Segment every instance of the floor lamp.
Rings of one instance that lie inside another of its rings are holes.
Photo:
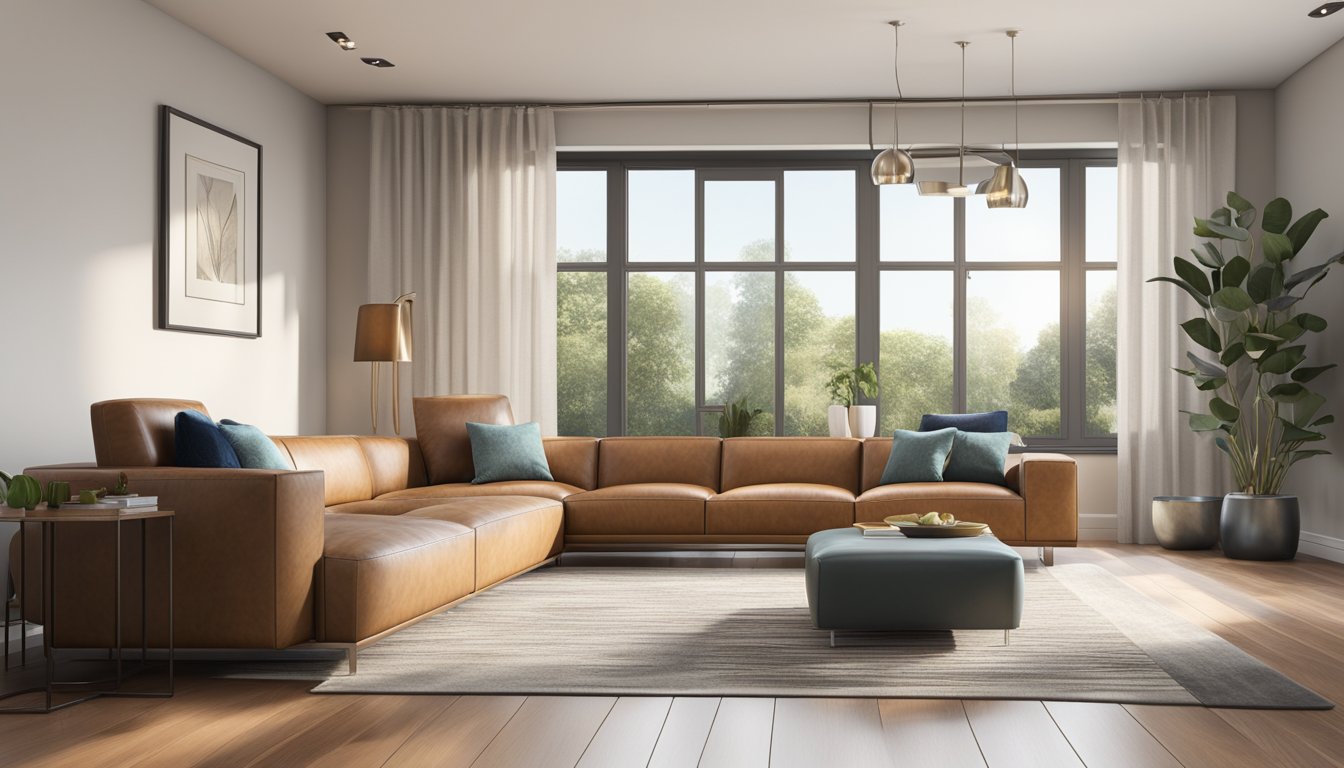
[[[358,310],[354,357],[354,362],[371,362],[371,394],[370,401],[372,430],[375,435],[378,431],[377,417],[379,380],[379,362],[392,362],[393,420],[395,434],[400,434],[399,362],[412,362],[413,345],[412,332],[412,306],[416,293],[405,293],[390,304],[362,304]]]

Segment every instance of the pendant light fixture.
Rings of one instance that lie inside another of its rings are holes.
[[[943,181],[918,182],[919,194],[925,196],[938,196],[967,197],[973,194],[973,189],[965,184],[964,173],[966,144],[965,139],[965,85],[966,63],[966,48],[970,45],[970,41],[957,41],[956,43],[961,49],[961,68],[960,141],[958,145],[958,181],[954,184]]]
[[[897,92],[897,102],[893,103],[893,116],[894,130],[892,147],[881,152],[873,160],[870,171],[872,182],[876,185],[899,184],[908,184],[914,181],[914,164],[910,155],[899,147],[899,101],[903,99],[899,76],[899,29],[905,23],[898,20],[889,22],[894,31],[895,37],[893,63]]]
[[[1015,160],[996,168],[986,190],[987,204],[989,208],[1026,208],[1029,196],[1028,189],[1018,169],[1020,162],[1020,140],[1018,110],[1019,106],[1015,88],[1015,42],[1020,30],[1012,29],[1006,32],[1012,46],[1011,75],[1011,91],[1014,109]]]

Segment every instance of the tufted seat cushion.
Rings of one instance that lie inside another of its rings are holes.
[[[713,493],[713,489],[699,485],[683,483],[634,483],[607,487],[571,496],[566,499],[568,533],[575,535],[659,535],[674,534],[703,535],[705,531],[705,502]]]
[[[446,521],[475,530],[475,590],[482,589],[534,566],[556,555],[562,547],[564,519],[563,503],[548,499],[513,496],[491,496],[456,499],[406,512],[402,517]]]
[[[854,521],[854,493],[846,488],[816,483],[769,483],[737,487],[709,498],[706,504],[706,533],[713,534],[807,535],[820,530],[850,526]]]
[[[357,642],[392,628],[471,593],[475,585],[474,530],[466,525],[442,520],[397,516],[380,516],[325,513],[324,555],[318,567],[317,640],[328,642]]]

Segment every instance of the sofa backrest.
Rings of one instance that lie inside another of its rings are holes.
[[[176,414],[182,411],[193,410],[209,415],[204,405],[196,400],[137,398],[102,401],[91,404],[90,412],[96,463],[103,467],[174,466],[175,462],[174,439]]]
[[[599,442],[595,437],[543,437],[543,446],[550,470],[555,480],[587,490],[594,490],[597,486]]]
[[[466,423],[513,424],[513,417],[508,398],[502,395],[452,395],[413,398],[413,407],[416,430],[429,483],[436,484],[470,482],[475,475]]]
[[[424,470],[416,440],[407,438],[370,436],[287,436],[271,438],[290,458],[297,470],[321,470],[324,474],[324,506],[367,500],[384,493],[425,484]]]
[[[763,437],[741,437],[722,440],[722,488],[725,492],[742,486],[777,483],[810,483],[832,485],[858,493],[862,441],[848,438]]]
[[[862,457],[862,472],[861,491],[865,492],[880,485],[880,480],[890,456],[892,444],[892,437],[873,437],[863,440]]]
[[[598,451],[598,487],[646,483],[683,483],[704,486],[717,490],[720,482],[721,440],[715,437],[611,437],[600,440]]]

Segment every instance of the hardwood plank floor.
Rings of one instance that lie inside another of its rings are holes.
[[[163,768],[185,766],[533,766],[734,766],[1043,766],[1137,766],[1203,768],[1344,766],[1344,711],[1264,711],[1049,702],[926,700],[615,697],[430,696],[340,696],[308,694],[308,682],[213,679],[207,666],[185,664],[174,699],[97,699],[50,715],[0,716],[0,765]],[[1095,563],[1183,618],[1209,630],[1334,701],[1344,702],[1344,565],[1303,557],[1291,563],[1251,563],[1227,560],[1215,552],[1167,552],[1158,548],[1103,544],[1056,551],[1057,563]],[[760,556],[722,559],[737,567],[771,567],[792,561]],[[713,558],[680,557],[676,561],[707,566]]]

